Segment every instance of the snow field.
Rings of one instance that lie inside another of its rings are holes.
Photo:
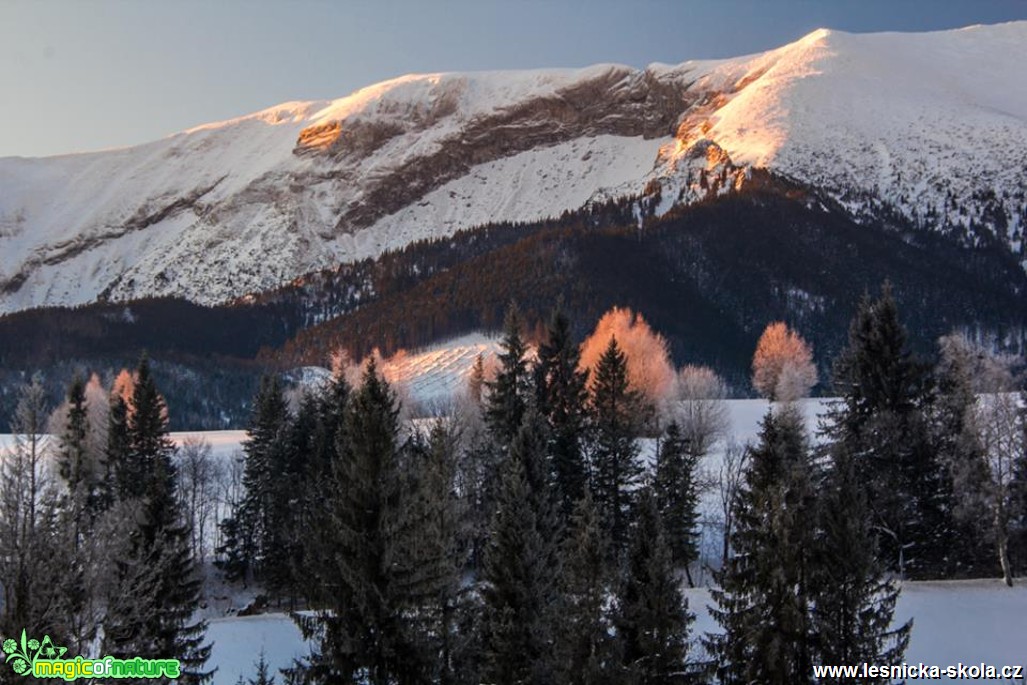
[[[896,622],[914,619],[911,642],[905,658],[907,664],[923,663],[943,667],[956,664],[1023,665],[1027,660],[1027,586],[1006,587],[998,580],[904,583],[896,612]],[[288,667],[293,660],[306,654],[308,649],[291,619],[282,614],[212,620],[207,635],[214,643],[210,663],[219,667],[214,679],[214,685],[235,685],[239,675],[250,676],[254,671],[253,665],[262,649],[272,669]],[[697,615],[691,631],[694,640],[719,628],[707,610],[712,601],[706,587],[684,590],[690,610]],[[948,679],[933,682],[957,682]]]

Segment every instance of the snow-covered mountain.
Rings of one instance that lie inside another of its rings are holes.
[[[821,29],[783,48],[735,59],[652,66],[642,70],[611,64],[571,70],[410,75],[368,87],[339,100],[288,103],[233,120],[201,126],[153,143],[117,150],[36,159],[0,158],[0,313],[36,306],[171,294],[210,304],[269,288],[316,269],[375,255],[411,242],[494,221],[534,220],[609,198],[659,191],[659,210],[745,184],[749,166],[763,167],[824,190],[857,215],[892,210],[927,227],[956,231],[968,242],[994,238],[1024,261],[1023,231],[1027,216],[1027,71],[1027,21],[925,34],[849,34]]]

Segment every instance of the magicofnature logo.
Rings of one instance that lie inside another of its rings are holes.
[[[107,678],[176,678],[180,676],[180,662],[174,659],[145,659],[138,657],[126,659],[119,659],[109,656],[98,659],[89,659],[78,656],[67,659],[63,658],[67,651],[66,647],[55,645],[48,634],[41,640],[30,638],[23,629],[20,642],[11,638],[3,640],[3,652],[6,656],[5,661],[17,675],[72,681],[78,679]]]

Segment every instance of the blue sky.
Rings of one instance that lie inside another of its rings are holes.
[[[822,26],[849,31],[924,31],[1027,18],[1027,0],[858,0],[619,0],[411,0],[295,1],[181,0],[174,2],[0,0],[0,156],[57,154],[141,143],[205,122],[237,116],[284,101],[340,97],[364,85],[409,72],[527,68],[617,62],[641,67],[651,62],[734,56],[778,47]]]

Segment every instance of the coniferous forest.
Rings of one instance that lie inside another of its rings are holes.
[[[170,405],[172,430],[210,430],[245,427],[253,395],[264,372],[284,373],[301,366],[326,364],[329,353],[341,348],[358,359],[377,349],[388,355],[477,331],[501,332],[506,305],[514,298],[522,309],[526,338],[537,345],[553,302],[562,300],[575,339],[583,339],[593,322],[614,305],[640,309],[666,339],[674,360],[713,367],[738,397],[749,394],[749,363],[756,340],[767,321],[787,320],[817,349],[822,395],[830,395],[830,362],[845,345],[847,319],[862,293],[889,278],[903,307],[912,350],[931,357],[937,337],[957,329],[1004,351],[1020,354],[1027,348],[1027,316],[1022,305],[1027,279],[1017,260],[985,241],[968,248],[953,238],[896,219],[856,221],[816,189],[755,169],[750,183],[737,192],[655,214],[654,197],[629,197],[570,211],[557,218],[521,223],[497,223],[463,231],[446,238],[424,239],[380,256],[309,274],[279,288],[215,306],[203,306],[177,298],[147,298],[123,302],[100,302],[73,308],[45,308],[0,315],[0,431],[7,431],[17,403],[17,386],[39,369],[49,403],[56,403],[74,374],[98,374],[108,385],[121,367],[132,365],[143,348],[151,353],[153,370]]]
[[[145,356],[110,389],[76,378],[52,417],[38,381],[24,385],[15,418],[16,442],[0,479],[2,635],[25,629],[84,652],[181,659],[184,683],[210,682],[209,645],[200,615],[205,572],[234,587],[259,588],[262,605],[290,613],[312,650],[279,674],[259,658],[250,683],[583,683],[812,683],[815,664],[900,663],[915,626],[895,619],[902,580],[1002,577],[1008,585],[1027,567],[1027,416],[1014,367],[954,334],[940,340],[937,364],[914,355],[889,285],[858,305],[830,380],[838,399],[821,425],[811,433],[798,404],[818,378],[811,348],[782,322],[768,326],[753,355],[753,386],[771,401],[755,442],[732,452],[714,479],[701,466],[723,434],[723,382],[709,369],[689,366],[675,373],[671,400],[654,394],[631,364],[639,343],[599,334],[580,346],[569,317],[557,306],[532,349],[516,305],[508,309],[495,369],[477,363],[465,393],[436,417],[411,419],[371,357],[356,376],[339,367],[328,382],[297,395],[269,374],[257,390],[235,489],[223,509],[204,510],[203,445],[174,446],[168,436],[169,411]],[[699,499],[712,488],[720,491],[726,517],[717,553],[701,550]],[[682,589],[710,575],[716,631],[699,633]]]

